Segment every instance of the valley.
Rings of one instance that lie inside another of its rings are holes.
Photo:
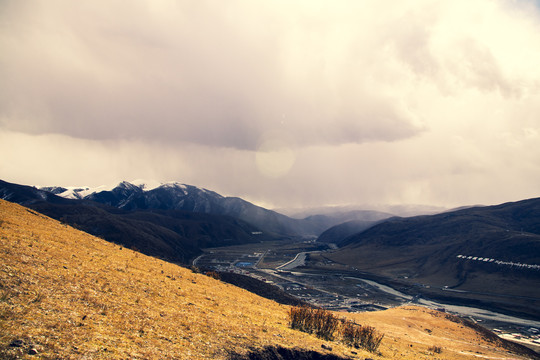
[[[8,183],[0,181],[0,198],[28,206],[28,212],[36,215],[40,213],[118,246],[184,266],[191,266],[194,273],[204,273],[286,306],[308,304],[349,315],[374,314],[408,306],[418,306],[470,319],[472,324],[481,324],[505,337],[520,341],[538,352],[540,317],[538,310],[540,306],[540,199],[531,199],[494,206],[465,208],[438,214],[404,218],[371,211],[363,211],[309,216],[303,219],[296,219],[256,206],[238,198],[224,197],[212,191],[185,184],[167,183],[156,187],[122,182],[115,187],[73,198],[56,197],[53,188],[39,188]]]
[[[288,313],[291,307],[264,298],[201,273],[148,256],[90,235],[24,207],[0,200],[0,285],[0,359],[203,359],[242,360],[268,358],[263,355],[277,352],[289,355],[283,359],[344,359],[445,359],[449,360],[485,358],[537,359],[538,355],[527,348],[502,339],[471,322],[442,312],[416,306],[403,306],[383,311],[354,313],[348,312],[333,312],[340,318],[371,326],[385,335],[377,353],[349,346],[343,341],[324,339],[289,327]],[[228,249],[229,257],[221,263],[240,258],[234,264],[246,269],[258,263],[265,275],[272,272],[265,260],[275,263],[287,252],[300,250],[317,251],[315,243],[299,243],[284,240],[274,247],[285,251],[266,251],[261,243],[252,246],[258,254],[246,252],[247,248]],[[200,265],[207,261],[216,263],[219,257],[209,258],[202,256],[196,261]],[[311,276],[294,282],[300,284]],[[330,300],[331,291],[326,290]]]
[[[540,320],[536,311],[540,299],[528,297],[452,289],[446,285],[436,286],[416,282],[411,284],[403,279],[391,279],[376,274],[359,271],[353,267],[330,260],[332,251],[326,244],[321,244],[311,240],[299,240],[292,242],[288,239],[274,242],[204,249],[204,253],[193,262],[196,267],[223,272],[231,272],[246,275],[275,286],[289,294],[309,304],[327,309],[352,313],[382,310],[405,305],[418,305],[440,310],[468,318],[496,332],[501,336],[519,341],[536,350],[540,349],[540,342],[536,329],[540,328]],[[520,302],[532,307],[523,312],[508,311],[504,304],[516,307]]]

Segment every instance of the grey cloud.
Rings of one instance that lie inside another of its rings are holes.
[[[290,32],[309,32],[309,20],[299,15],[292,24],[279,20],[279,9],[271,9],[269,15],[243,2],[234,2],[228,5],[176,3],[172,13],[147,9],[141,6],[122,10],[125,14],[121,18],[112,17],[119,4],[114,2],[109,9],[87,4],[83,12],[71,3],[59,2],[55,6],[39,8],[39,14],[25,7],[11,9],[4,17],[15,16],[22,24],[7,27],[2,37],[5,82],[0,89],[1,124],[8,129],[33,133],[50,132],[91,139],[132,138],[167,141],[180,141],[253,150],[259,138],[274,130],[282,115],[287,113],[289,125],[286,131],[300,144],[338,144],[346,142],[391,141],[412,136],[419,131],[413,120],[394,106],[392,96],[382,101],[375,88],[341,79],[320,78],[317,74],[327,66],[335,69],[340,66],[324,54],[321,64],[313,69],[287,68],[291,57],[315,55],[333,42],[322,34],[320,45],[305,49],[291,49],[287,41]],[[338,77],[361,76],[356,68],[365,60],[352,53],[351,68],[340,69]],[[306,78],[299,88],[294,77],[301,72]],[[333,83],[338,85],[329,98],[325,97]],[[362,28],[353,28],[349,36],[353,37]],[[35,57],[34,61],[20,61],[27,56]]]
[[[513,86],[512,82],[507,79],[496,59],[488,47],[471,38],[465,38],[456,41],[453,46],[454,50],[454,56],[445,64],[451,71],[455,73],[457,79],[461,81],[465,87],[470,87],[478,89],[482,91],[498,91],[505,96],[519,96],[519,87]]]
[[[537,196],[539,170],[538,138],[540,38],[540,12],[517,2],[500,0],[456,1],[418,0],[391,2],[377,0],[328,2],[307,0],[153,1],[89,1],[52,0],[47,2],[0,0],[0,154],[0,172],[5,180],[29,184],[60,185],[98,185],[137,178],[179,181],[203,186],[225,194],[281,206],[353,203],[427,203],[454,206],[475,203],[493,203]],[[287,167],[269,168],[281,159],[287,160]]]

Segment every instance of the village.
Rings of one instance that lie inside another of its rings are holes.
[[[275,286],[289,294],[311,305],[335,311],[360,312],[382,310],[407,304],[413,304],[431,307],[437,310],[462,315],[454,310],[458,307],[447,306],[424,299],[419,295],[408,295],[372,281],[355,277],[349,273],[331,272],[319,273],[294,267],[302,264],[303,256],[309,250],[318,251],[312,242],[292,245],[280,250],[269,249],[267,245],[254,244],[234,247],[209,249],[192,263],[202,269],[209,269],[219,272],[231,272],[248,276]],[[533,321],[508,317],[510,320],[481,315],[488,313],[479,311],[464,316],[491,330],[502,338],[520,343],[540,351],[540,324]]]

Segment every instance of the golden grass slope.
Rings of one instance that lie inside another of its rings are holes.
[[[386,334],[380,348],[381,354],[372,354],[337,343],[326,342],[288,327],[288,308],[235,287],[175,265],[118,246],[69,227],[24,207],[0,200],[0,357],[83,359],[227,359],[229,351],[244,353],[249,349],[274,345],[328,352],[320,347],[324,344],[331,345],[333,354],[359,359],[369,357],[375,359],[435,359],[520,358],[484,340],[478,333],[422,308],[400,308],[378,313],[338,314],[373,326]],[[24,347],[10,347],[13,340],[23,340]],[[434,346],[443,347],[440,354],[429,351]],[[30,346],[38,351],[38,355],[27,355]]]

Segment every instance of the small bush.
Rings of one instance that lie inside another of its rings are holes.
[[[308,333],[313,333],[319,337],[328,340],[333,340],[336,332],[338,336],[343,342],[352,347],[363,348],[371,352],[376,352],[384,336],[371,326],[362,326],[350,321],[337,318],[329,311],[322,309],[314,309],[306,307],[292,307],[289,313],[290,327]]]
[[[312,309],[303,306],[301,307],[292,307],[289,312],[289,316],[290,326],[293,329],[299,330],[305,332],[311,333],[311,315]]]
[[[439,354],[442,353],[442,348],[438,346],[432,346],[428,348],[428,351],[432,351],[431,352]]]
[[[291,328],[299,330],[304,332],[316,334],[319,337],[328,340],[332,340],[339,323],[339,319],[334,316],[333,314],[326,310],[322,309],[316,309],[305,307],[292,307],[289,314]]]
[[[376,352],[381,342],[384,337],[384,334],[379,333],[373,327],[369,326],[360,326],[360,336],[359,334],[360,341],[360,346],[371,352]]]
[[[359,341],[360,333],[360,327],[355,324],[349,321],[347,321],[343,323],[341,334],[343,340],[347,345],[355,347],[359,347],[360,343]]]
[[[344,321],[341,328],[341,337],[343,341],[350,346],[357,348],[363,348],[371,352],[376,352],[384,336],[384,334],[379,333],[376,329],[370,326],[365,326],[359,325],[350,321]]]
[[[221,277],[219,273],[215,271],[207,271],[206,270],[205,275],[213,278],[217,280],[221,280]]]
[[[323,309],[315,309],[315,327],[316,331],[315,332],[318,337],[328,340],[332,340],[335,332],[339,324],[339,320],[331,313]]]

